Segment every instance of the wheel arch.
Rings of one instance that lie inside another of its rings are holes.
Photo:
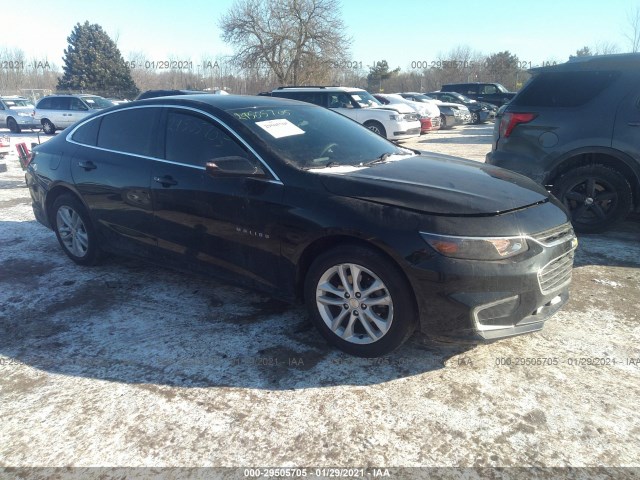
[[[372,250],[384,257],[389,261],[396,265],[404,280],[411,289],[410,293],[414,304],[415,312],[419,312],[419,306],[415,294],[415,290],[412,282],[400,264],[398,259],[387,250],[378,244],[358,237],[345,234],[336,234],[322,237],[315,240],[305,247],[298,259],[295,278],[295,294],[297,299],[304,300],[304,283],[309,269],[316,258],[321,254],[333,248],[341,246],[357,246],[367,248]]]
[[[624,153],[618,150],[606,148],[590,148],[588,149],[580,149],[569,153],[560,158],[549,172],[544,181],[544,185],[553,185],[558,178],[574,168],[592,165],[602,165],[617,171],[624,175],[631,185],[633,197],[633,204],[636,209],[640,208],[640,164]]]
[[[52,227],[55,225],[55,219],[53,216],[52,208],[57,198],[65,194],[70,194],[77,198],[85,208],[89,214],[90,217],[92,217],[90,210],[87,206],[82,197],[74,188],[67,184],[57,184],[48,191],[45,198],[44,206],[47,219]]]

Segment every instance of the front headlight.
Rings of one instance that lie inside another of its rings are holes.
[[[398,121],[398,122],[402,121],[404,116],[402,115],[392,115],[394,114],[390,115],[390,119],[394,121]]]
[[[528,245],[524,237],[469,237],[441,235],[419,232],[423,239],[435,250],[444,256],[463,259],[482,260],[499,260],[511,257],[527,251]]]
[[[24,112],[18,112],[17,115],[21,117],[31,117],[32,115],[28,113]]]

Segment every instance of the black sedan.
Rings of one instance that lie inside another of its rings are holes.
[[[186,95],[133,102],[96,113],[36,148],[26,174],[37,220],[54,231],[64,252],[79,265],[97,264],[104,252],[141,257],[163,265],[209,272],[289,301],[305,300],[314,323],[329,342],[351,354],[370,357],[387,354],[402,344],[418,328],[437,341],[482,342],[538,330],[547,318],[567,301],[576,241],[565,210],[546,190],[525,177],[495,167],[446,156],[423,154],[397,146],[349,119],[324,108],[280,98],[240,96]]]
[[[466,106],[470,111],[472,118],[472,123],[479,124],[495,119],[497,108],[496,106],[488,103],[476,101],[456,92],[429,92],[424,95],[444,102],[457,103]]]

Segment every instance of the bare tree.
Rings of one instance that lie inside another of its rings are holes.
[[[624,33],[625,37],[628,39],[631,46],[631,52],[636,53],[640,50],[640,5],[636,5],[635,9],[631,10],[627,13],[628,31]]]
[[[222,32],[222,39],[235,47],[235,53],[232,60],[243,69],[264,69],[272,71],[280,84],[297,84],[311,79],[318,80],[318,73],[324,71],[329,78],[331,66],[339,64],[348,58],[348,51],[351,39],[344,33],[346,29],[340,15],[340,4],[338,0],[238,0],[219,22]]]

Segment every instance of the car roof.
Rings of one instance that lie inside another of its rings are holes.
[[[540,67],[535,67],[529,70],[531,73],[550,72],[575,71],[602,70],[610,69],[623,70],[633,70],[640,71],[640,53],[628,53],[624,54],[616,54],[588,56],[574,57],[567,62],[555,65]]]
[[[195,95],[179,95],[160,97],[138,100],[122,105],[122,107],[146,104],[162,104],[179,105],[190,104],[195,105],[200,104],[204,104],[224,110],[230,110],[242,108],[261,107],[272,107],[286,105],[312,107],[316,106],[305,102],[278,97],[264,96],[236,95],[193,94]]]
[[[286,87],[278,87],[272,90],[272,92],[287,91],[301,92],[316,91],[341,92],[350,92],[363,91],[363,88],[346,87],[338,86],[294,86],[290,87],[284,86]]]

